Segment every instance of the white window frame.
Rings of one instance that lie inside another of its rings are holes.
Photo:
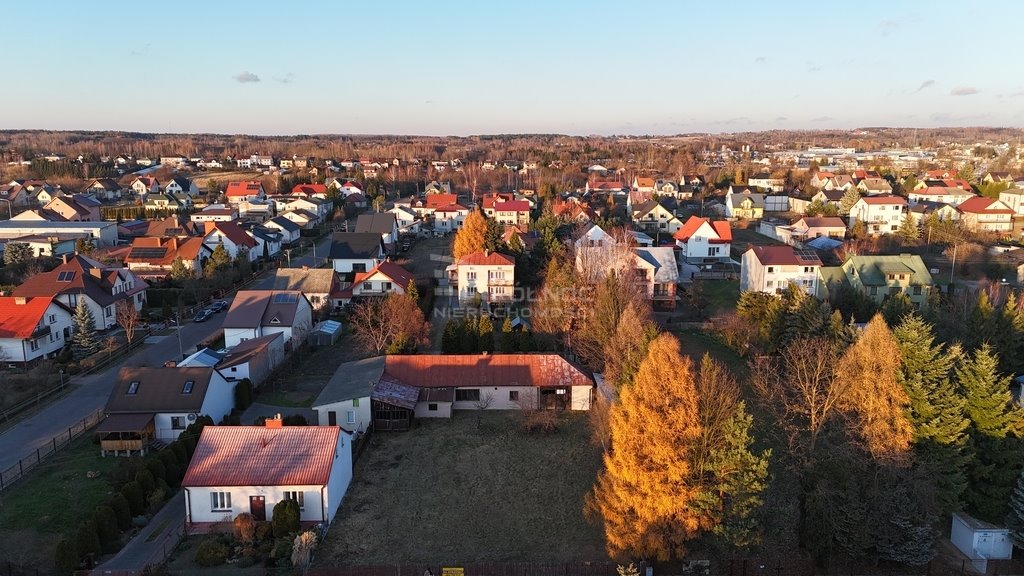
[[[298,504],[300,512],[304,510],[304,492],[300,491],[284,491],[284,499],[296,501]]]
[[[229,492],[211,492],[211,512],[226,511],[232,511],[231,493]]]

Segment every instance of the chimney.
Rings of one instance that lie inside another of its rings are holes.
[[[209,233],[214,229],[216,228],[216,223],[212,221],[205,221],[204,224],[204,232],[208,234]]]
[[[62,262],[63,264],[67,264],[68,260],[68,254],[66,253],[62,255]]]
[[[489,249],[485,248],[484,251],[484,253],[485,257],[489,256]]]
[[[278,413],[272,418],[265,418],[265,428],[283,428],[283,421],[280,413]]]
[[[15,299],[15,304],[18,305],[25,305],[27,302],[27,298],[23,296],[16,296]]]

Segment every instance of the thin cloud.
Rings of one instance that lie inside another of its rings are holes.
[[[286,76],[280,77],[275,77],[274,80],[279,83],[286,84],[291,83],[294,78],[294,73],[290,72],[285,75]]]
[[[1024,96],[1024,90],[1020,90],[1022,91],[1018,91],[1008,94],[1007,96],[1011,98],[1015,98]]]
[[[774,120],[777,122],[784,122],[788,120],[788,118],[784,116],[779,116]]]
[[[259,76],[253,73],[246,71],[233,77],[236,82],[241,83],[251,83],[260,82],[261,80]]]
[[[829,116],[820,116],[811,119],[811,122],[828,122],[833,120],[833,118]]]
[[[758,64],[763,64],[767,62],[767,58],[763,56],[758,56],[760,57],[755,58],[754,62]]]
[[[896,20],[890,19],[884,19],[879,22],[878,27],[881,32],[882,36],[888,36],[892,32],[900,28],[900,22]]]
[[[807,71],[810,72],[818,72],[822,70],[821,66],[813,62],[808,62],[807,65],[808,66]]]
[[[934,85],[935,84],[935,80],[925,80],[927,81],[923,81],[914,93],[918,93],[925,89],[930,87]]]
[[[976,88],[972,87],[958,87],[951,90],[950,95],[957,96],[964,96],[978,94],[979,92]]]

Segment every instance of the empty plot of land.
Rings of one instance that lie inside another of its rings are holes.
[[[587,417],[583,414],[563,414],[558,432],[550,434],[526,434],[518,428],[516,413],[500,411],[459,412],[450,420],[418,420],[409,433],[375,433],[355,467],[354,478],[337,517],[316,559],[317,566],[366,565],[401,562],[459,563],[478,562],[561,562],[606,560],[601,528],[587,523],[583,515],[584,497],[592,486],[601,463],[600,450],[589,443]]]

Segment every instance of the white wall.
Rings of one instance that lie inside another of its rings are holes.
[[[350,435],[342,431],[339,435],[335,458],[331,470],[325,497],[324,507],[326,510],[328,523],[332,522],[344,497],[352,478],[352,443]]]
[[[200,413],[201,414],[211,416],[216,424],[225,416],[229,414],[235,405],[234,398],[234,393],[235,383],[226,381],[220,374],[214,371]]]
[[[336,425],[354,432],[363,432],[369,429],[372,422],[371,401],[369,395],[358,399],[358,406],[353,406],[353,399],[313,407],[318,412],[318,424],[324,426],[329,425],[329,412],[336,412]],[[347,416],[351,412],[354,417],[354,422],[350,423]]]
[[[503,386],[491,387],[461,387],[457,389],[480,389],[480,402],[472,401],[457,401],[452,404],[452,408],[456,410],[478,410],[480,403],[488,403],[486,410],[518,410],[524,407],[536,407],[540,394],[540,389],[532,386]],[[569,408],[573,410],[590,410],[590,395],[592,387],[588,386],[573,386],[569,392]],[[511,400],[509,392],[518,392],[518,400]],[[420,406],[424,406],[423,411],[427,410],[423,402],[417,405],[416,415],[419,416]]]
[[[450,418],[452,411],[452,402],[433,402],[429,403],[425,402],[420,402],[415,406],[414,415],[417,418]],[[437,410],[433,411],[429,410],[429,404],[436,404]]]
[[[257,329],[247,328],[224,328],[225,342],[225,347],[229,348],[234,346],[245,340],[255,338],[259,336],[258,327]]]
[[[250,512],[250,496],[261,496],[265,497],[266,521],[272,520],[274,506],[284,499],[284,491],[303,491],[303,506],[300,512],[300,521],[319,522],[323,520],[321,493],[322,486],[310,485],[295,485],[291,486],[255,486],[201,487],[186,488],[186,515],[191,510],[191,518],[185,517],[188,522],[223,522],[233,520],[238,514]],[[231,492],[231,503],[232,507],[230,511],[211,511],[211,496],[213,492]],[[344,435],[345,444],[349,444],[348,437]]]
[[[591,404],[591,400],[594,389],[592,386],[573,386],[571,389],[571,393],[570,408],[573,410],[590,410]]]
[[[353,271],[353,264],[357,264],[362,263],[365,267],[365,271],[368,272],[374,268],[380,261],[376,259],[333,259],[332,261],[334,270],[339,273],[349,273]]]

